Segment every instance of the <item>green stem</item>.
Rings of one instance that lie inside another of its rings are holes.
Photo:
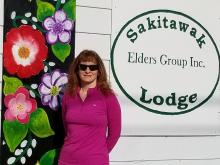
[[[46,33],[46,30],[45,30],[35,22],[29,18],[22,16],[16,16],[13,20],[13,26],[18,27],[17,23],[15,22],[19,19],[23,19],[27,21],[27,22],[31,22],[32,24],[36,26],[36,28],[40,30],[41,32]]]
[[[50,74],[52,71],[50,65],[45,61],[44,62],[44,66],[45,64],[48,68]]]
[[[35,95],[39,98],[41,98],[40,94],[34,90],[28,85],[24,85],[26,89],[27,87],[28,90],[32,90],[30,91],[34,92]]]
[[[56,7],[56,11],[60,8],[61,2],[61,0],[57,0]]]
[[[29,133],[28,140],[27,139],[28,142],[25,148],[21,154],[17,157],[15,161],[12,165],[14,165],[26,154],[28,149],[30,148],[32,139],[31,133]]]

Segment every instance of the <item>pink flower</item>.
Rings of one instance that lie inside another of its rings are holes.
[[[4,115],[6,120],[13,121],[13,120],[17,120],[22,124],[28,123],[29,122],[29,118],[31,113],[36,110],[37,106],[37,103],[35,99],[29,98],[29,93],[27,89],[23,87],[21,87],[17,89],[17,90],[14,94],[10,94],[4,97],[4,103],[7,108],[6,111]]]

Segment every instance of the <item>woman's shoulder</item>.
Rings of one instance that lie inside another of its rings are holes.
[[[116,94],[112,91],[105,94],[106,101],[107,100],[109,102],[116,100],[117,100],[117,98]]]
[[[111,111],[114,110],[120,109],[120,104],[116,94],[114,92],[110,92],[112,93],[107,93],[109,94],[105,95],[105,99],[106,103],[108,109],[111,109]]]
[[[65,91],[63,95],[62,100],[66,100],[72,97],[70,93],[66,91]]]

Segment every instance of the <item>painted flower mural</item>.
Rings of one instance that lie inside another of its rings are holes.
[[[5,115],[5,119],[10,121],[17,120],[22,124],[27,123],[29,122],[30,114],[35,111],[37,107],[37,103],[36,100],[29,97],[29,92],[26,88],[22,87],[21,87],[17,89],[17,91],[13,94],[7,95],[4,99],[4,103],[7,108],[4,117]]]
[[[41,96],[41,100],[43,105],[49,105],[49,106],[52,110],[56,110],[58,108],[59,104],[58,97],[62,96],[63,92],[64,85],[68,82],[67,75],[66,73],[61,73],[60,70],[55,70],[51,73],[48,73],[44,74],[41,81],[42,83],[40,84],[38,89]]]
[[[45,41],[44,37],[41,32],[32,28],[32,27],[27,25],[23,25],[18,28],[13,28],[7,33],[6,38],[6,42],[4,42],[4,52],[3,64],[7,71],[11,74],[16,74],[21,78],[26,78],[39,74],[39,73],[44,67],[43,61],[47,58],[48,53],[48,49],[46,45],[45,46]]]
[[[53,44],[59,41],[62,43],[69,43],[71,38],[71,31],[73,28],[73,22],[69,19],[67,18],[66,13],[62,10],[57,10],[54,15],[45,19],[43,22],[43,25],[46,30],[47,30],[46,37],[47,41],[49,44]]]
[[[3,74],[2,103],[2,119],[1,151],[4,156],[0,160],[0,164],[5,165],[17,165],[24,164],[33,165],[37,164],[42,165],[55,165],[57,160],[56,158],[63,139],[62,135],[64,135],[61,116],[61,101],[63,94],[64,87],[67,82],[67,76],[66,71],[70,62],[74,57],[74,46],[75,14],[76,0],[38,0],[34,1],[20,0],[8,0],[4,2],[5,11],[4,18],[6,21],[4,27],[3,60]]]

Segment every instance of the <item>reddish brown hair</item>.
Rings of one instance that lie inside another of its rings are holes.
[[[66,90],[70,95],[75,95],[77,91],[77,88],[81,86],[80,81],[80,79],[78,75],[79,69],[79,64],[82,62],[92,62],[97,63],[99,70],[98,68],[97,86],[99,89],[100,87],[101,92],[105,95],[113,92],[107,79],[107,75],[105,67],[103,62],[99,55],[94,51],[92,50],[83,50],[72,62],[70,65],[68,75],[68,82]]]

